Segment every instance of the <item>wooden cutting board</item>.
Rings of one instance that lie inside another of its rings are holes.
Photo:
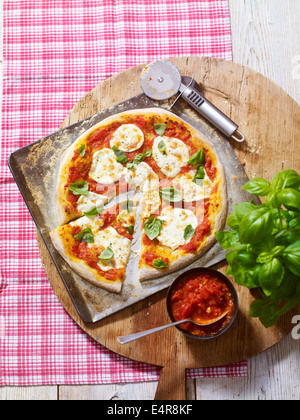
[[[291,313],[287,315],[275,326],[266,330],[257,319],[248,318],[249,306],[253,298],[249,289],[237,286],[240,304],[238,316],[234,325],[229,331],[219,338],[203,342],[189,339],[173,327],[123,346],[116,341],[119,335],[129,334],[169,323],[165,302],[166,291],[160,292],[95,324],[89,324],[82,321],[76,311],[46,248],[42,239],[38,233],[38,240],[41,257],[52,288],[63,306],[77,324],[88,334],[104,346],[119,354],[134,360],[160,366],[162,369],[155,399],[177,400],[186,398],[186,369],[201,367],[217,366],[241,361],[256,355],[277,343],[292,330]],[[169,60],[178,67],[182,75],[191,76],[195,73],[194,79],[202,86],[206,97],[239,125],[239,129],[245,134],[246,140],[243,144],[231,143],[249,177],[262,176],[270,180],[277,171],[290,168],[300,171],[300,154],[298,149],[300,136],[300,106],[280,88],[268,79],[247,67],[215,59],[195,57],[182,57]],[[125,71],[106,80],[80,100],[65,120],[61,128],[66,127],[114,105],[141,93],[139,80],[144,64]],[[226,268],[225,263],[215,267],[225,272]]]

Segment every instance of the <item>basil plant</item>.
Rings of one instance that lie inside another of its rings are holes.
[[[249,288],[259,288],[261,296],[258,300],[253,301],[250,308],[250,316],[259,318],[262,324],[268,328],[277,323],[281,316],[297,306],[300,314],[300,179],[300,175],[294,170],[284,170],[275,175],[271,183],[262,178],[256,178],[246,183],[243,189],[256,196],[265,197],[264,204],[256,205],[252,202],[235,205],[233,214],[228,217],[227,224],[231,231],[216,232],[216,237],[223,249],[230,251],[225,255],[228,263],[227,275],[233,276],[236,283]]]

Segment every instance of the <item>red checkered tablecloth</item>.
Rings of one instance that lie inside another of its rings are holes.
[[[8,169],[7,162],[10,153],[57,130],[74,105],[89,91],[111,75],[138,64],[176,56],[201,55],[231,60],[231,34],[228,0],[4,0],[3,15],[4,22],[2,130],[0,180],[0,265],[0,385],[95,384],[158,380],[160,368],[131,361],[109,351],[84,333],[67,314],[53,293],[42,266],[37,244],[34,224]],[[247,362],[222,367],[191,370],[188,374],[189,378],[203,377],[242,376],[247,374]]]

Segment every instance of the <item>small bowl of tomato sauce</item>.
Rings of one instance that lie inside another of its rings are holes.
[[[201,339],[211,339],[219,336],[229,329],[236,317],[238,310],[238,297],[235,289],[233,285],[227,277],[218,271],[210,268],[195,268],[182,274],[173,282],[168,291],[167,298],[167,309],[170,318],[173,322],[189,318],[200,324],[207,323],[218,318],[223,314],[227,312],[225,316],[215,323],[210,325],[198,326],[190,322],[186,322],[175,327],[190,338]]]

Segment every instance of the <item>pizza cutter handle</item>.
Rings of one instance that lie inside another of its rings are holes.
[[[238,126],[222,112],[203,96],[203,94],[194,88],[190,86],[186,86],[182,84],[180,89],[182,98],[187,102],[201,115],[224,134],[226,137],[231,138],[238,142],[244,142],[244,135],[238,130]]]

